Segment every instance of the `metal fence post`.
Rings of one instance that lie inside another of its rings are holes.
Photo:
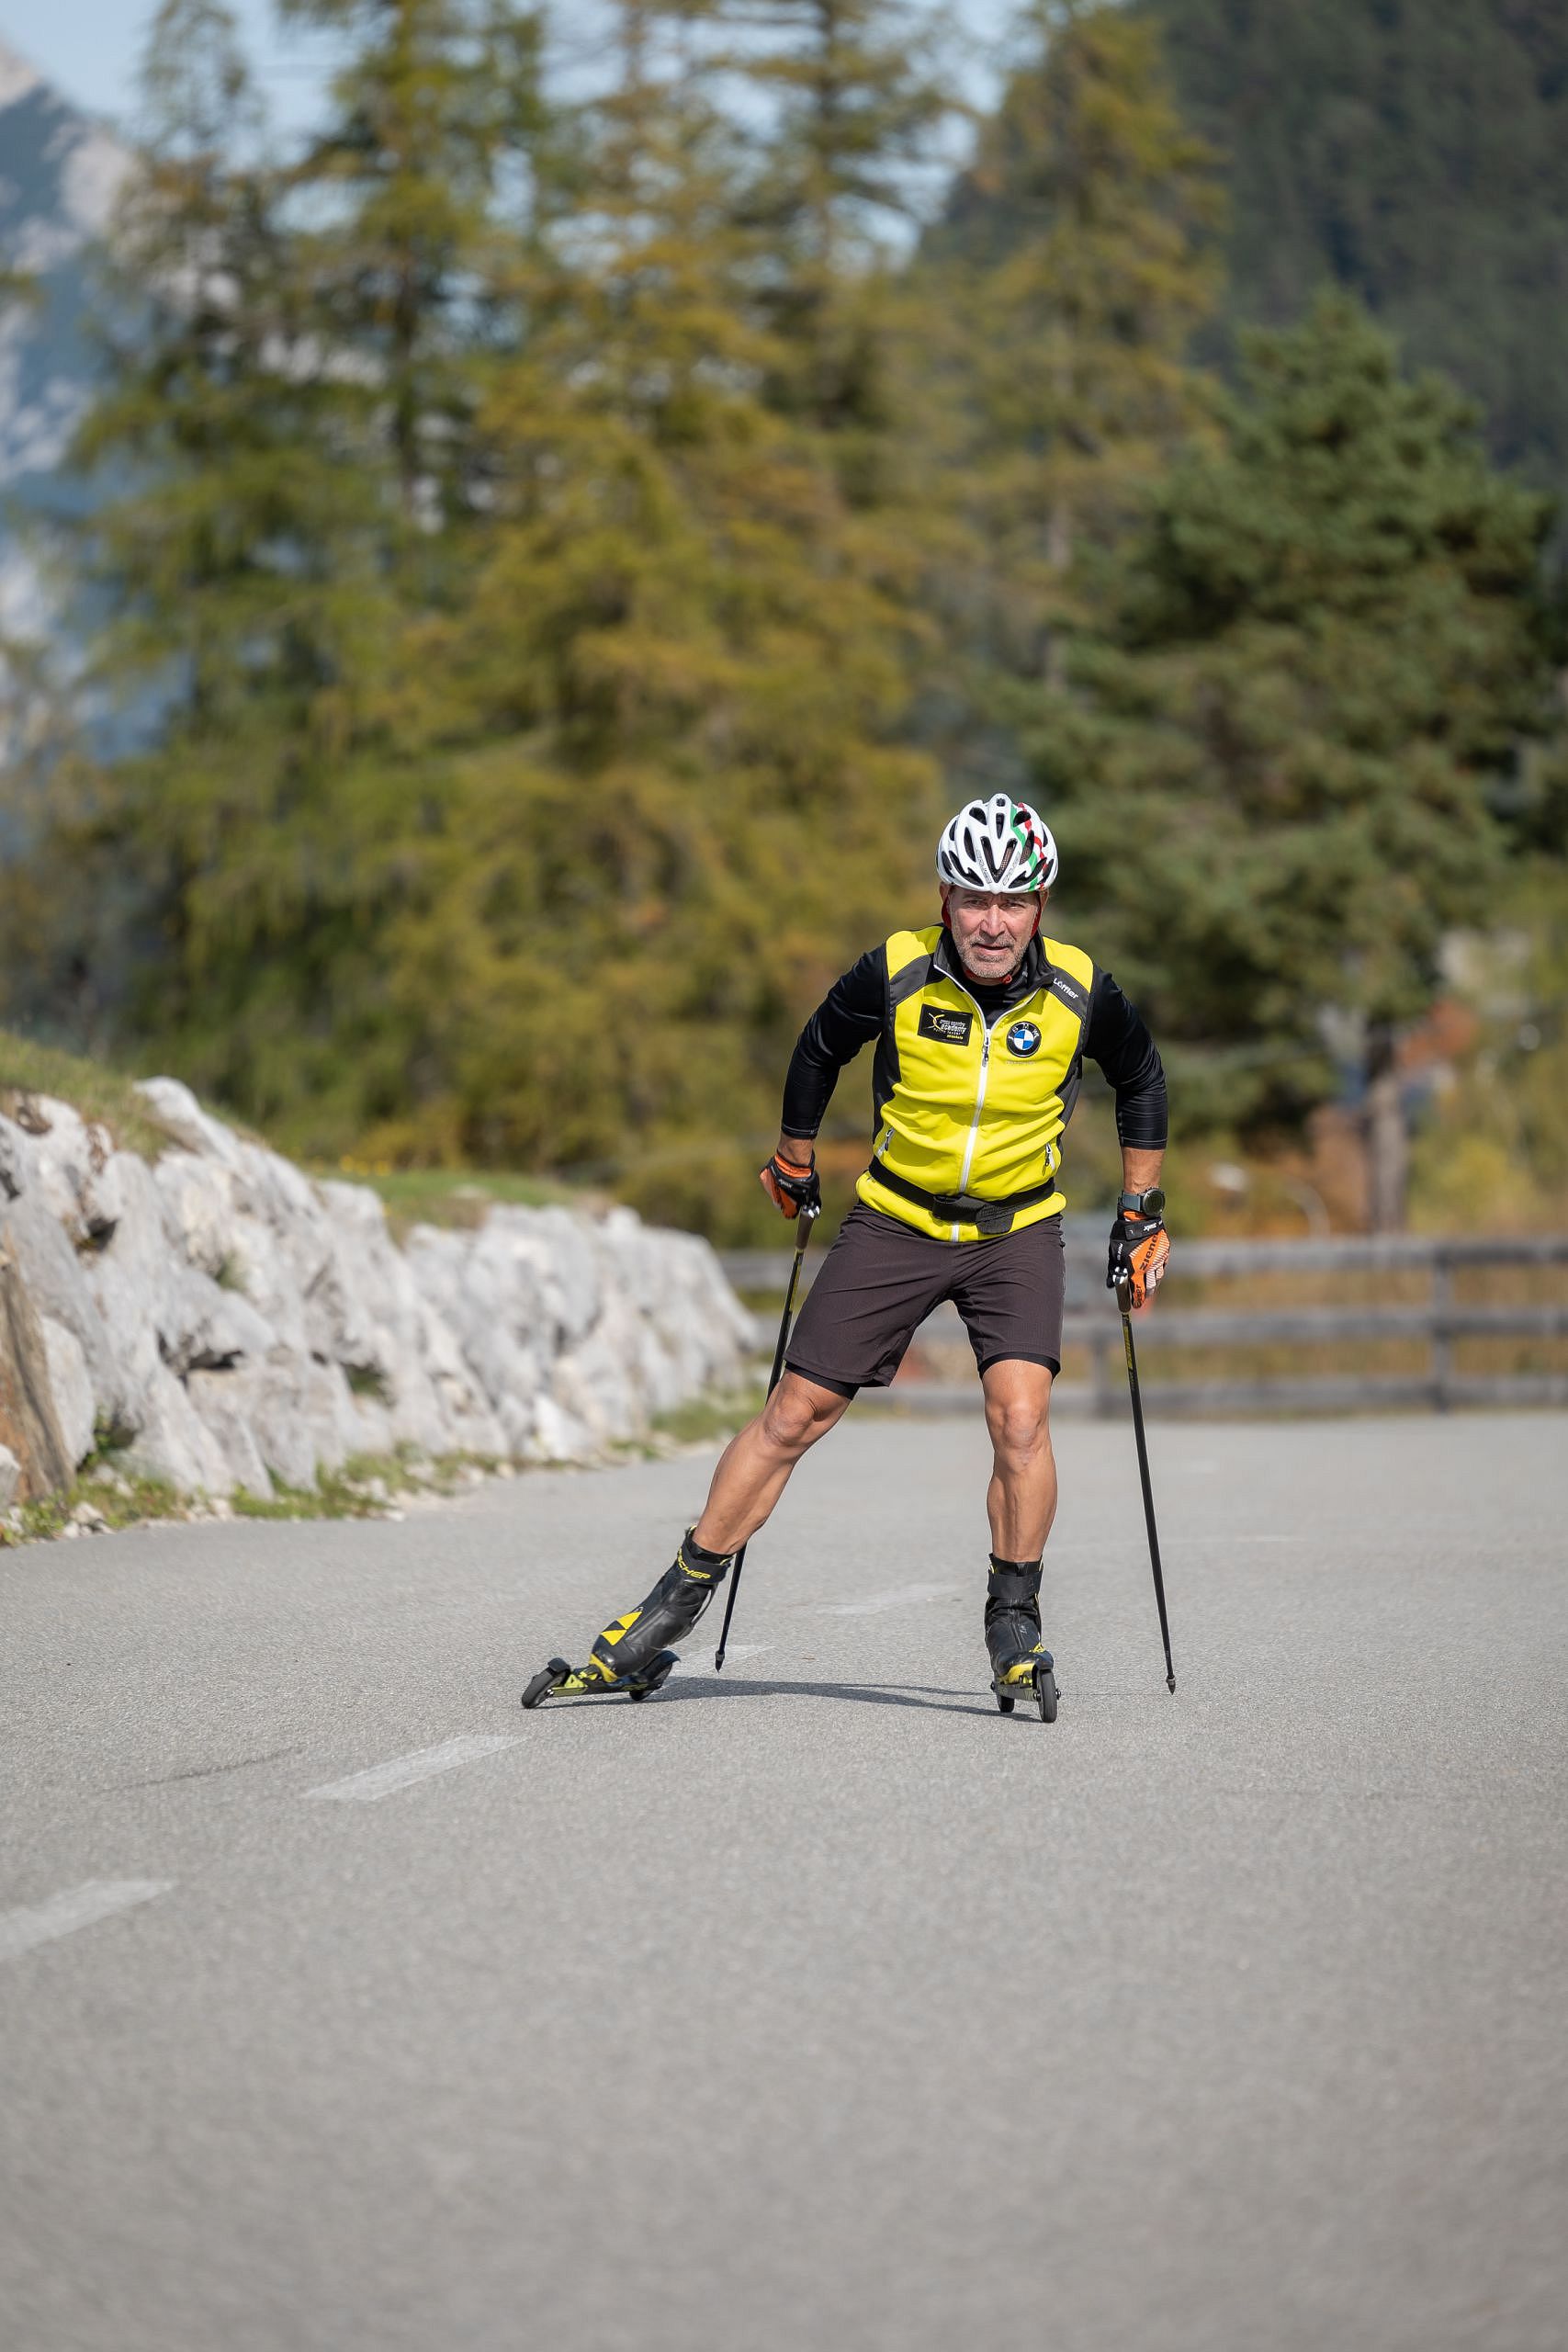
[[[1450,1409],[1452,1400],[1453,1363],[1453,1341],[1449,1318],[1453,1304],[1454,1283],[1452,1263],[1447,1251],[1438,1244],[1432,1257],[1430,1303],[1432,1318],[1431,1367],[1434,1408],[1441,1413]]]

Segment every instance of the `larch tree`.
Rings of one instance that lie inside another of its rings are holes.
[[[449,808],[427,910],[401,933],[401,986],[437,1005],[444,1091],[433,1122],[465,1155],[613,1172],[633,1198],[698,1222],[744,1231],[787,1045],[810,994],[900,911],[928,820],[931,773],[897,738],[908,690],[905,613],[855,549],[845,496],[813,433],[768,398],[786,357],[768,301],[765,235],[748,202],[748,134],[718,104],[717,11],[617,0],[615,82],[581,108],[577,189],[528,267],[529,326],[514,360],[499,368],[485,419],[496,483],[492,543],[467,610],[431,630],[425,665],[449,686]]]

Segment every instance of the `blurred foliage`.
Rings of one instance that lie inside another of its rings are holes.
[[[1187,1119],[1261,1128],[1298,1123],[1312,1104],[1377,1068],[1378,1042],[1421,1014],[1439,991],[1441,941],[1500,881],[1509,841],[1504,810],[1521,741],[1553,724],[1553,674],[1537,594],[1546,504],[1488,468],[1470,407],[1438,378],[1404,379],[1391,342],[1347,296],[1325,295],[1299,328],[1248,335],[1243,391],[1224,403],[1223,441],[1179,456],[1117,553],[1105,625],[1077,639],[1070,691],[1042,705],[1035,744],[1043,797],[1063,809],[1063,855],[1104,911],[1099,937],[1168,1044]]]
[[[1337,0],[1259,6],[1255,0],[1136,0],[1140,13],[1161,28],[1186,119],[1227,156],[1231,196],[1225,342],[1246,324],[1292,322],[1324,283],[1334,282],[1360,297],[1421,366],[1441,368],[1481,404],[1491,452],[1561,498],[1568,487],[1568,307],[1562,300],[1562,222],[1568,215],[1568,13],[1558,0],[1426,0],[1416,6]]]
[[[1568,1214],[1568,895],[1560,863],[1538,856],[1523,863],[1495,910],[1496,921],[1486,932],[1461,936],[1450,984],[1455,999],[1473,1014],[1475,1026],[1469,1047],[1441,1076],[1416,1112],[1412,1175],[1412,1223],[1427,1230],[1561,1228]]]
[[[1487,466],[1476,418],[1445,382],[1404,374],[1393,344],[1344,297],[1246,345],[1242,380],[1227,393],[1191,356],[1220,308],[1221,159],[1178,112],[1149,8],[1031,0],[998,107],[953,173],[953,76],[925,0],[611,0],[593,89],[546,90],[547,10],[505,0],[287,0],[286,14],[336,33],[341,63],[325,129],[292,161],[269,153],[230,13],[218,0],[164,0],[148,54],[148,147],[123,209],[104,307],[106,377],[72,457],[96,489],[62,556],[92,638],[72,737],[14,663],[0,923],[0,1000],[12,1022],[172,1069],[311,1162],[379,1170],[449,1204],[455,1171],[529,1168],[735,1240],[779,1238],[756,1183],[798,1022],[865,943],[931,910],[931,844],[959,793],[1004,785],[1041,799],[1065,851],[1055,925],[1118,969],[1168,1043],[1181,1126],[1284,1165],[1315,1104],[1362,1086],[1441,991],[1443,943],[1522,862],[1561,878],[1568,794],[1543,505]],[[846,1190],[865,1144],[860,1071],[833,1110],[823,1157]],[[1086,1200],[1115,1179],[1110,1127],[1086,1102],[1077,1150]],[[899,218],[924,201],[930,222],[910,247]]]

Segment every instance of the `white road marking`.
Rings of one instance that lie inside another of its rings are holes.
[[[431,1777],[520,1744],[521,1735],[467,1735],[373,1766],[340,1781],[319,1786],[305,1792],[308,1799],[336,1801],[375,1801]]]
[[[37,1946],[77,1931],[170,1891],[175,1882],[117,1882],[94,1880],[63,1892],[39,1905],[19,1907],[0,1915],[0,1962],[11,1960]]]
[[[846,1616],[870,1615],[886,1612],[912,1603],[952,1596],[960,1589],[951,1583],[936,1584],[922,1583],[894,1589],[852,1601],[820,1606],[815,1613]]]

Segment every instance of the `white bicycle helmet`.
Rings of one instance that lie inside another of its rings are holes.
[[[1033,808],[999,791],[988,799],[970,802],[949,821],[939,842],[936,863],[939,877],[947,884],[977,890],[1023,894],[1052,887],[1058,872],[1058,855],[1052,833]]]

